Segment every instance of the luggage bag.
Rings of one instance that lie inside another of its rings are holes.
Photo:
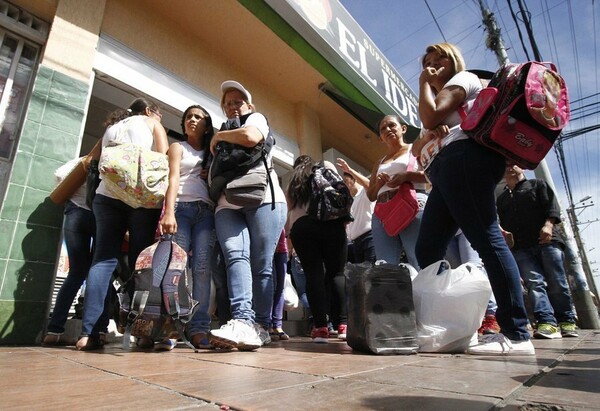
[[[417,339],[416,318],[413,301],[411,277],[409,266],[404,264],[394,265],[385,263],[377,265],[369,263],[347,264],[345,271],[348,306],[347,344],[355,350],[383,355],[398,354],[412,354],[417,352],[418,348]]]

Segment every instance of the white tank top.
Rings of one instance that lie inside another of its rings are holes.
[[[187,142],[176,143],[182,147],[182,156],[180,164],[180,179],[177,200],[177,202],[183,202],[202,201],[212,205],[214,204],[209,198],[207,182],[199,176],[202,169],[201,165],[204,155],[205,150],[196,150]]]

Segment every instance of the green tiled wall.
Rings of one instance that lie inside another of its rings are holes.
[[[47,197],[55,185],[53,173],[58,167],[78,154],[87,101],[90,85],[67,76],[42,65],[37,75],[17,149],[6,194],[0,213],[0,344],[33,344],[44,327],[53,280],[62,224],[62,207],[54,205]]]

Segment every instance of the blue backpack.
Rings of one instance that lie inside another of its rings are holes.
[[[348,188],[344,183],[342,179],[336,171],[326,167],[321,162],[313,166],[311,178],[309,179],[310,191],[310,196],[308,214],[310,217],[320,221],[327,221],[341,219],[349,222],[354,220],[350,211],[353,200]]]

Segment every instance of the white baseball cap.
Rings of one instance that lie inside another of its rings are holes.
[[[225,90],[233,88],[239,91],[245,95],[248,103],[252,105],[252,97],[250,92],[243,87],[239,82],[231,80],[226,80],[228,81],[224,81],[221,85],[221,91],[225,93]]]

